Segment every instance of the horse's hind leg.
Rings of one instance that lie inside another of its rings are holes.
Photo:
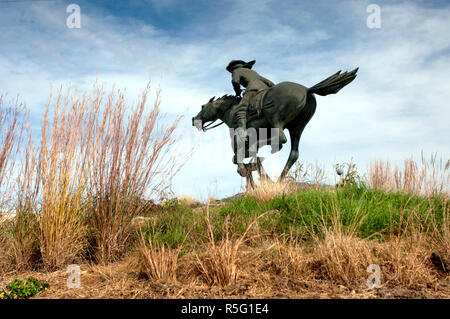
[[[253,178],[252,173],[253,172],[249,171],[247,177],[246,175],[247,190],[252,189],[256,188],[255,187],[254,181]]]
[[[300,127],[296,126],[297,127],[289,128],[289,132],[291,140],[291,150],[286,164],[279,178],[279,182],[283,181],[292,166],[297,160],[299,156],[299,152],[298,150],[299,146],[299,142],[303,129],[304,128]]]
[[[273,144],[271,145],[272,147],[271,153],[273,154],[277,152],[282,149],[284,143],[285,144],[287,141],[287,139],[285,135],[282,127],[276,127],[278,130],[277,134],[278,136],[278,144]]]
[[[253,178],[252,173],[256,168],[257,170],[256,163],[250,163],[248,164],[244,164],[245,166],[246,174],[247,190],[256,188],[255,187],[255,184]]]
[[[285,178],[293,164],[296,162],[299,156],[298,148],[301,135],[305,127],[315,113],[316,105],[316,101],[313,95],[308,95],[307,102],[304,109],[290,124],[288,128],[290,134],[291,142],[291,150],[286,164],[280,176],[279,181],[281,181]]]
[[[260,157],[257,157],[257,161],[256,166],[257,164],[257,170],[260,177],[260,180],[265,181],[271,181],[270,177],[269,177],[264,168],[262,164],[262,161]]]
[[[264,114],[271,126],[270,130],[270,142],[272,147],[271,154],[275,153],[282,149],[283,144],[287,142],[287,139],[284,133],[284,121],[280,117],[280,113],[271,111],[272,112],[265,111]]]

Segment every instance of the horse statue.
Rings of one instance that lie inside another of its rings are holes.
[[[358,68],[350,72],[338,72],[310,88],[301,85],[293,82],[282,82],[271,87],[264,92],[257,104],[249,108],[247,116],[247,130],[249,134],[248,141],[240,143],[234,130],[238,129],[235,112],[233,107],[239,104],[241,98],[237,96],[225,95],[217,99],[211,98],[208,103],[203,105],[200,112],[192,119],[192,125],[201,130],[206,131],[224,123],[230,128],[230,134],[234,154],[233,162],[238,165],[237,171],[242,177],[246,177],[248,185],[254,186],[252,171],[257,170],[262,179],[269,179],[262,166],[262,160],[256,154],[260,147],[271,144],[273,153],[279,151],[287,140],[283,132],[286,128],[289,132],[291,143],[291,149],[288,159],[278,181],[284,180],[292,166],[297,160],[299,156],[299,143],[301,135],[305,127],[315,113],[316,101],[314,94],[322,96],[336,93],[355,79]],[[253,158],[249,164],[243,164],[243,158]],[[210,126],[218,119],[223,122],[214,126]]]

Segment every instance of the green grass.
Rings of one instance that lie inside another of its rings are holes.
[[[199,235],[199,224],[198,222],[199,214],[188,208],[177,204],[165,208],[165,209],[153,216],[150,220],[141,230],[146,240],[150,237],[152,241],[155,241],[161,244],[166,244],[172,248],[177,248],[182,246],[188,248],[193,241],[187,241],[189,234],[191,238],[195,234]]]
[[[333,226],[333,221],[339,219],[343,229],[351,231],[360,238],[375,238],[379,240],[384,240],[390,235],[395,235],[406,230],[408,225],[423,228],[442,225],[444,205],[448,205],[441,197],[430,198],[400,193],[390,193],[353,186],[349,186],[344,188],[304,191],[262,202],[248,196],[227,203],[220,207],[210,206],[209,213],[214,235],[216,240],[220,240],[225,234],[228,226],[229,233],[237,236],[242,235],[250,222],[266,211],[276,210],[280,213],[268,214],[259,220],[261,234],[271,236],[290,236],[296,239],[306,241],[311,238],[312,234],[321,236],[324,228]],[[173,248],[194,246],[207,240],[207,231],[205,222],[206,208],[195,211],[183,206],[176,206],[169,211],[163,212],[143,229],[145,233],[153,239],[166,244]]]

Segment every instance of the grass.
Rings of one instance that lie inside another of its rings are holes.
[[[432,154],[427,158],[422,151],[420,162],[417,162],[412,158],[404,160],[403,168],[397,165],[391,167],[390,161],[380,160],[374,161],[370,164],[368,174],[368,184],[370,188],[384,190],[389,192],[394,191],[417,194],[428,195],[432,196],[442,194],[449,195],[448,185],[450,185],[450,159],[444,160],[442,157],[438,158],[437,154]]]
[[[95,103],[87,125],[92,131],[91,138],[84,143],[90,146],[89,157],[89,189],[91,196],[95,200],[90,202],[91,222],[95,230],[93,235],[96,247],[95,258],[102,262],[109,262],[121,257],[127,249],[127,242],[131,234],[130,227],[132,219],[140,214],[145,207],[142,200],[148,193],[150,189],[161,192],[166,189],[168,181],[175,175],[179,168],[176,161],[168,158],[167,154],[174,142],[173,133],[180,119],[179,117],[169,126],[160,127],[159,92],[152,109],[146,107],[147,96],[151,87],[147,86],[135,108],[131,110],[128,122],[125,118],[125,110],[124,96],[120,93],[113,92],[109,95],[107,103],[101,111],[98,103]],[[98,88],[94,94],[96,102],[103,97],[103,92]]]
[[[135,247],[130,246],[129,251],[138,254],[123,258],[135,259],[121,266],[121,275],[115,279],[113,263],[93,267],[99,274],[96,280],[105,280],[115,288],[114,280],[130,280],[133,284],[133,296],[146,297],[139,273],[144,275],[157,297],[198,297],[207,292],[201,287],[218,287],[219,291],[211,290],[209,296],[224,296],[229,293],[252,297],[274,297],[284,290],[287,296],[295,297],[301,291],[314,297],[356,293],[360,297],[374,296],[375,290],[370,290],[366,285],[368,264],[380,265],[382,277],[382,287],[378,290],[386,294],[401,287],[409,292],[409,296],[415,296],[425,289],[428,294],[443,293],[447,297],[450,292],[445,285],[448,272],[448,247],[449,237],[448,204],[444,196],[429,197],[398,192],[389,193],[379,190],[372,190],[359,186],[347,186],[330,189],[309,189],[286,194],[264,201],[260,201],[251,196],[244,196],[239,199],[224,203],[190,207],[183,201],[173,200],[143,215],[142,222],[138,227],[141,233]],[[329,289],[328,295],[319,292]]]
[[[158,242],[153,242],[144,238],[144,236],[141,236],[138,248],[140,264],[142,268],[142,272],[146,274],[147,278],[153,280],[176,281],[176,271],[178,264],[178,260],[180,249],[172,249],[166,245],[162,244],[158,244]]]
[[[83,202],[83,195],[86,190],[87,175],[84,168],[87,164],[87,146],[80,142],[85,140],[89,133],[83,126],[86,119],[88,105],[77,97],[69,98],[71,92],[67,91],[65,98],[60,87],[53,109],[53,119],[48,118],[52,101],[52,95],[50,95],[43,118],[41,129],[42,134],[38,157],[40,161],[38,165],[40,180],[42,187],[39,224],[40,234],[40,248],[44,266],[48,269],[56,269],[74,261],[76,256],[83,250],[86,227],[82,220],[86,209]]]
[[[380,238],[384,234],[388,234],[396,231],[402,217],[409,216],[413,211],[417,211],[421,222],[426,224],[435,223],[442,224],[442,211],[447,204],[440,197],[430,198],[400,193],[386,193],[382,191],[363,189],[355,187],[349,187],[332,190],[309,190],[276,197],[270,200],[261,202],[250,196],[239,199],[225,206],[217,208],[217,214],[223,220],[225,216],[229,215],[235,218],[234,232],[242,232],[246,223],[252,218],[265,211],[278,210],[278,214],[262,220],[263,229],[280,234],[288,234],[293,228],[298,234],[302,234],[302,230],[309,232],[314,231],[319,231],[323,224],[332,225],[331,212],[339,212],[343,227],[350,227],[356,218],[360,224],[356,235],[363,238],[376,236]],[[434,220],[427,219],[426,214],[431,211]]]
[[[209,237],[207,243],[202,245],[203,253],[196,254],[196,268],[208,285],[213,285],[226,286],[236,282],[237,276],[237,267],[240,260],[240,256],[239,252],[243,245],[248,239],[249,233],[253,226],[257,224],[258,220],[268,213],[267,212],[260,215],[247,225],[246,229],[242,235],[230,234],[230,221],[228,215],[223,224],[223,228],[224,237],[217,243],[215,238],[215,234],[209,213],[209,205],[207,205],[206,210],[205,223]]]
[[[448,202],[443,196],[428,197],[400,192],[388,193],[378,190],[370,190],[360,186],[348,186],[332,189],[311,189],[280,196],[262,202],[249,195],[219,206],[210,206],[194,210],[184,207],[185,212],[154,219],[151,236],[158,239],[160,245],[166,244],[172,247],[185,248],[180,261],[181,265],[190,261],[197,271],[190,274],[192,278],[200,277],[202,281],[211,286],[228,287],[248,279],[251,264],[261,272],[274,271],[277,277],[291,278],[298,281],[327,282],[357,289],[364,289],[368,275],[367,268],[370,264],[380,265],[383,276],[383,287],[403,287],[411,289],[438,287],[439,278],[445,278],[448,266]],[[433,265],[432,255],[441,265]],[[184,229],[183,236],[178,235]]]

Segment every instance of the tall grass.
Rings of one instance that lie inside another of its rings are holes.
[[[149,279],[154,280],[176,281],[176,272],[178,264],[179,254],[182,248],[173,249],[164,244],[152,241],[149,236],[147,241],[142,233],[139,239],[138,251],[139,253],[139,259],[142,270],[147,276]]]
[[[396,165],[392,168],[389,161],[381,160],[374,161],[369,165],[368,178],[368,186],[374,189],[378,189],[386,191],[399,191],[412,194],[432,196],[437,195],[443,195],[448,197],[449,193],[450,177],[450,159],[445,159],[436,155],[438,154],[432,154],[427,158],[422,151],[420,162],[411,158],[404,161],[403,167]]]
[[[41,206],[39,219],[40,235],[40,246],[43,262],[46,268],[53,269],[74,261],[75,257],[83,250],[86,233],[86,228],[83,219],[86,210],[83,197],[86,192],[87,180],[86,168],[89,164],[88,160],[89,150],[87,146],[90,138],[89,129],[84,126],[88,112],[88,106],[86,97],[81,98],[76,95],[70,96],[70,89],[64,96],[60,87],[53,108],[53,119],[48,118],[53,96],[50,94],[43,119],[41,129],[42,134],[39,152],[39,175],[42,188],[41,197]]]
[[[248,224],[246,229],[242,235],[236,236],[230,233],[230,216],[227,216],[223,225],[224,229],[224,238],[220,241],[216,243],[215,235],[209,212],[209,202],[205,219],[209,241],[202,249],[204,253],[196,255],[196,268],[206,282],[210,285],[218,285],[223,287],[235,283],[237,279],[238,273],[237,269],[240,259],[240,250],[245,242],[248,240],[248,234],[252,227],[256,225],[258,220],[271,212],[266,212],[255,218]]]
[[[57,269],[88,253],[92,253],[98,262],[107,262],[120,258],[127,250],[133,229],[131,225],[132,218],[148,207],[148,198],[170,187],[172,178],[188,158],[170,156],[176,138],[174,133],[181,117],[176,118],[170,125],[164,125],[160,107],[159,91],[153,106],[149,106],[147,102],[150,86],[145,88],[135,108],[126,107],[124,95],[113,87],[106,99],[103,87],[95,83],[92,93],[81,94],[76,91],[59,89],[55,96],[50,93],[42,120],[40,141],[35,145],[31,131],[31,124],[27,117],[27,142],[22,148],[19,168],[14,185],[16,197],[12,204],[16,212],[16,218],[8,231],[9,237],[13,238],[11,247],[13,259],[17,268],[34,265],[37,257],[46,269]],[[0,120],[2,131],[0,150],[0,182],[12,174],[15,156],[20,144],[17,140],[21,133],[18,109],[5,111],[2,97]],[[6,192],[2,181],[2,194],[9,194],[10,200],[12,192]],[[2,230],[2,241],[6,238]]]
[[[21,116],[21,111],[24,110],[24,106],[18,103],[18,101],[8,103],[5,101],[6,95],[0,95],[0,193],[0,221],[3,215],[5,207],[11,199],[11,179],[13,176],[14,167],[16,162],[15,160],[19,151],[19,148],[23,130],[23,122]]]
[[[12,102],[5,102],[6,95],[0,95],[0,271],[6,269],[10,263],[10,242],[7,237],[6,229],[11,223],[6,221],[13,211],[14,205],[11,201],[13,200],[14,182],[14,171],[18,154],[20,150],[20,146],[23,129],[23,123],[21,115],[21,111],[24,109],[24,105],[19,104],[17,100]]]
[[[256,184],[254,188],[249,187],[246,192],[246,195],[251,196],[261,201],[266,201],[278,197],[294,193],[296,191],[300,188],[295,184],[289,181],[285,182],[275,182],[263,180]]]
[[[41,258],[40,253],[40,235],[38,215],[38,198],[40,182],[38,167],[38,162],[37,149],[33,142],[31,127],[31,123],[29,119],[29,112],[26,110],[26,144],[22,146],[18,165],[19,169],[16,182],[15,213],[12,230],[12,239],[11,244],[12,248],[10,252],[14,264],[17,269],[29,269],[36,266]]]
[[[95,97],[91,106],[92,112],[87,126],[92,133],[92,139],[87,143],[90,149],[89,154],[89,189],[91,196],[94,200],[90,208],[90,219],[95,230],[94,234],[96,249],[95,256],[98,261],[107,262],[121,257],[127,248],[126,244],[131,232],[131,222],[134,217],[142,213],[146,206],[142,198],[150,192],[164,191],[170,185],[171,179],[179,170],[182,163],[168,156],[175,141],[173,133],[179,122],[180,116],[170,126],[162,126],[161,121],[159,91],[152,108],[147,107],[147,102],[150,86],[147,86],[135,108],[133,108],[126,121],[126,111],[124,97],[122,93],[111,92],[103,109],[100,109],[99,102],[103,96],[102,89],[96,88]]]
[[[266,201],[278,197],[291,194],[301,190],[315,188],[313,189],[318,189],[322,187],[325,180],[325,173],[318,163],[305,165],[297,161],[292,168],[285,181],[281,181],[274,182],[269,179],[262,179],[252,187],[248,187],[245,192],[246,195],[251,196],[261,201]]]

